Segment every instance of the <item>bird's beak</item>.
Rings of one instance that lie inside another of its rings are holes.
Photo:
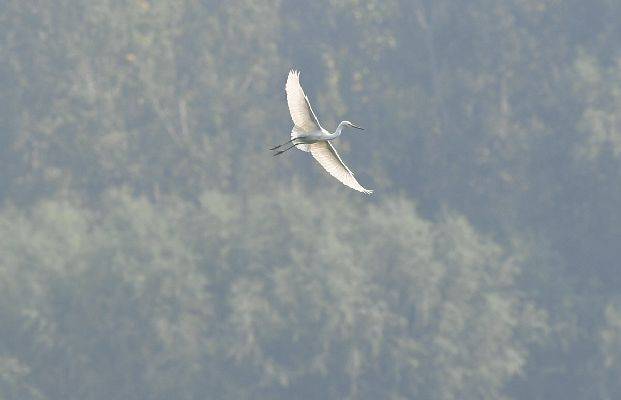
[[[362,130],[363,130],[365,129],[352,123],[350,126],[357,129]]]

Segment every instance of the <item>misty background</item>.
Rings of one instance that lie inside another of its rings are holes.
[[[2,0],[0,10],[0,399],[439,399],[620,399],[621,387],[621,3],[617,0],[471,0],[337,0],[310,2],[277,0],[81,1]],[[344,118],[365,127],[364,135],[344,134],[334,144],[361,184],[376,191],[371,197],[352,191],[328,175],[307,153],[292,151],[274,159],[266,149],[288,139],[291,126],[283,88],[290,67],[302,70],[301,81],[323,126],[331,130]]]

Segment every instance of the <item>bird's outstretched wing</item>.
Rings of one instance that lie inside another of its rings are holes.
[[[299,80],[299,71],[290,70],[285,87],[287,98],[287,102],[291,117],[295,126],[305,132],[310,132],[320,130],[322,129],[301,86]]]
[[[344,163],[330,142],[326,141],[320,141],[309,145],[311,154],[323,167],[326,171],[345,185],[351,188],[366,194],[370,194],[374,191],[366,189],[359,184],[351,171]]]

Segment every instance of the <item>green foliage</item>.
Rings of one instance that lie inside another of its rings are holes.
[[[6,0],[0,12],[0,226],[0,399],[392,398],[396,399],[619,398],[619,315],[621,196],[620,84],[619,2],[611,1],[404,1],[174,1],[29,2]],[[343,188],[302,153],[272,159],[265,149],[286,139],[290,125],[282,88],[289,67],[301,68],[304,87],[328,130],[344,117],[367,127],[367,134],[339,141],[341,155],[377,193],[365,199]]]
[[[533,329],[523,311],[531,306],[516,293],[508,295],[518,269],[496,243],[479,236],[463,218],[449,215],[435,224],[421,219],[409,199],[388,199],[378,206],[367,206],[360,200],[348,206],[344,195],[333,195],[328,211],[313,206],[313,196],[298,189],[252,196],[246,205],[229,196],[207,191],[198,206],[170,196],[156,204],[119,190],[104,194],[97,212],[86,211],[74,201],[48,200],[23,213],[11,207],[1,215],[2,276],[14,278],[3,281],[2,304],[22,304],[9,308],[7,341],[22,340],[28,351],[3,348],[10,355],[24,357],[25,366],[7,371],[9,383],[19,371],[27,371],[41,393],[54,399],[68,392],[82,398],[100,398],[95,393],[115,398],[195,398],[202,389],[226,397],[249,396],[257,390],[270,397],[287,398],[305,392],[311,397],[373,398],[383,393],[401,397],[455,398],[467,392],[470,397],[499,398],[504,380],[523,369],[527,343],[513,338],[518,329]],[[44,360],[52,360],[64,368],[50,369]],[[18,301],[27,289],[29,302]],[[238,391],[248,380],[255,384]]]
[[[621,387],[617,376],[615,372],[621,370],[621,309],[617,301],[617,304],[612,303],[607,306],[605,310],[605,322],[601,332],[601,345],[600,349],[603,360],[603,364],[607,373],[604,376],[604,382],[601,382],[602,397],[612,398],[617,393],[621,392]]]

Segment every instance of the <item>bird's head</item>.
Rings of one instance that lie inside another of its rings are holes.
[[[349,121],[343,121],[344,125],[350,127],[355,128],[359,130],[363,130],[365,129],[361,127],[356,125]]]

